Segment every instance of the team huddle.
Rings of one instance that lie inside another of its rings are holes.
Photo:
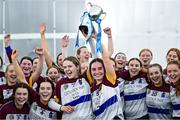
[[[164,70],[159,63],[150,64],[154,54],[147,48],[140,50],[138,58],[134,57],[127,61],[126,54],[121,52],[117,53],[113,58],[111,57],[114,52],[112,39],[111,28],[104,28],[103,32],[107,35],[108,45],[101,44],[102,50],[101,54],[97,57],[94,44],[98,33],[94,30],[92,35],[89,39],[91,50],[90,50],[85,46],[80,47],[76,52],[76,56],[68,56],[67,50],[69,43],[69,38],[66,34],[60,41],[62,53],[58,54],[55,63],[50,56],[49,49],[45,35],[46,27],[45,23],[40,25],[41,42],[41,47],[35,50],[37,57],[31,58],[28,56],[24,56],[20,61],[18,60],[19,52],[18,50],[12,48],[10,44],[10,35],[4,35],[5,50],[9,61],[5,71],[1,70],[0,73],[0,119],[66,119],[71,120],[88,119],[86,120],[95,119],[106,120],[117,119],[121,120],[138,119],[180,119],[180,50],[177,48],[170,48],[166,56],[167,61],[167,65]],[[83,35],[86,37],[88,33],[87,27],[82,25],[79,28]],[[45,75],[42,73],[44,62],[46,63],[47,67]],[[1,57],[0,65],[3,65],[3,61]]]

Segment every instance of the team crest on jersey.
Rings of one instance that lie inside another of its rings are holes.
[[[65,90],[68,88],[68,84],[66,84],[63,86]]]
[[[82,84],[82,79],[81,79],[78,81],[81,86]]]

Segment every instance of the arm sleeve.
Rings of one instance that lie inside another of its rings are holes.
[[[56,111],[60,111],[60,109],[62,105],[61,105],[57,103],[56,103],[55,99],[51,98],[49,102],[48,103],[49,108],[51,108],[51,109]]]
[[[5,49],[9,62],[12,63],[11,54],[12,56],[12,51],[13,51],[10,45],[6,47],[5,48]]]

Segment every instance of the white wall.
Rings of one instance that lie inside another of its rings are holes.
[[[120,51],[126,53],[129,60],[132,57],[138,57],[139,51],[143,48],[148,48],[152,50],[154,57],[152,63],[156,62],[161,64],[164,68],[166,66],[166,62],[165,58],[167,50],[172,47],[180,48],[180,0],[87,0],[86,2],[90,1],[95,4],[101,6],[107,14],[106,18],[103,20],[102,27],[108,26],[112,28],[114,43],[115,53]]]

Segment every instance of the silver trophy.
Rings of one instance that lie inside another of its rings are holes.
[[[79,29],[85,38],[86,41],[88,42],[88,41],[95,32],[96,34],[96,31],[97,31],[97,34],[95,38],[97,42],[96,43],[96,51],[99,52],[97,51],[102,51],[101,48],[101,21],[105,18],[106,14],[100,6],[92,4],[89,2],[86,7],[86,11],[84,13],[82,17],[81,15],[81,20],[80,18],[81,23],[79,27]],[[76,46],[79,46],[79,30],[78,33],[76,41]],[[93,24],[97,24],[98,26],[98,30],[96,30],[95,31],[95,29]]]
[[[105,18],[106,14],[100,6],[96,5],[94,5],[89,2],[87,5],[87,10],[88,10],[90,15],[90,19],[93,21],[96,21],[97,19],[101,19],[101,20]]]

